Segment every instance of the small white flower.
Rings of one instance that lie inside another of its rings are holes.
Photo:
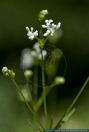
[[[47,51],[46,50],[42,50],[42,53],[41,52],[40,44],[38,42],[37,43],[35,43],[35,45],[33,47],[34,48],[34,52],[32,51],[32,55],[38,58],[38,59],[42,59],[42,56],[43,56],[43,60],[45,60],[45,57],[47,56]],[[34,53],[35,52],[35,53]]]
[[[33,40],[37,35],[38,37],[38,31],[37,30],[33,32],[33,28],[32,26],[29,30],[29,27],[26,27],[27,32],[28,31],[27,35],[30,40]]]
[[[20,64],[22,69],[27,69],[33,66],[34,63],[33,58],[31,54],[31,50],[28,48],[27,48],[23,50],[21,56],[21,64]]]
[[[35,50],[39,48],[40,46],[38,42],[36,42],[33,47]]]
[[[38,53],[40,53],[41,52],[40,45],[38,42],[34,44],[33,49]]]
[[[2,68],[2,72],[5,73],[9,70],[8,69],[6,66]]]
[[[57,25],[55,24],[54,24],[52,19],[48,19],[50,20],[45,20],[45,23],[47,24],[43,25],[42,26],[42,27],[47,29],[48,30],[44,33],[44,37],[48,36],[50,34],[52,36],[53,36],[54,32],[60,28],[61,24],[60,21]]]
[[[45,60],[45,59],[47,55],[47,51],[45,50],[42,51],[43,60]]]
[[[40,12],[44,15],[47,15],[48,14],[48,10],[46,9],[47,10],[43,10]]]
[[[36,45],[33,46],[34,50],[32,52],[31,50],[31,55],[36,58],[41,60],[43,55],[43,61],[47,55],[47,51],[46,50],[42,50],[42,54],[41,52],[40,45],[38,42],[34,44]]]
[[[33,66],[33,65],[35,65],[37,61],[39,62],[42,58],[43,57],[43,60],[45,60],[46,57],[47,55],[47,51],[45,50],[42,51],[42,53],[41,53],[40,44],[39,43],[35,43],[35,45],[33,46],[33,49],[31,50],[29,48],[27,48],[23,50],[21,55],[21,62],[20,65],[22,69],[27,69]],[[38,60],[36,61],[36,60]]]

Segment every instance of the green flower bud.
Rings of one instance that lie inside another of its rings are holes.
[[[38,16],[38,20],[41,21],[44,19],[46,18],[44,17],[48,14],[48,10],[41,10]]]
[[[2,70],[3,74],[6,74],[8,72],[8,68],[7,67],[3,67]]]
[[[24,75],[27,81],[28,79],[29,81],[29,79],[33,74],[34,73],[30,70],[26,70],[24,71]]]
[[[55,85],[64,84],[65,82],[65,81],[64,77],[59,76],[55,78],[54,81]]]
[[[6,76],[10,77],[11,79],[15,77],[15,72],[14,71],[7,68],[8,67],[3,67],[2,69],[2,73]]]

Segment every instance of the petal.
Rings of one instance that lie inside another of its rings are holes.
[[[30,30],[28,26],[26,26],[26,30],[29,31]]]
[[[46,25],[42,25],[43,28],[47,28],[47,26]]]
[[[31,27],[31,31],[33,32],[33,27]]]

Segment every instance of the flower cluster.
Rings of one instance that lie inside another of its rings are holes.
[[[44,15],[47,15],[48,14],[48,10],[46,9],[47,10],[42,10],[40,13]]]
[[[57,25],[55,24],[54,24],[52,19],[48,19],[50,20],[45,20],[45,25],[42,25],[43,30],[44,29],[47,29],[45,33],[44,32],[43,36],[46,37],[49,35],[53,36],[56,30],[58,30],[60,28],[61,24],[60,21]],[[29,30],[29,27],[26,27],[27,32],[28,31],[27,35],[30,40],[32,40],[38,36],[38,31],[36,30],[37,31],[33,31],[33,27],[32,26]],[[40,21],[44,19],[46,17],[44,16],[48,14],[48,10],[42,10],[41,12],[40,10],[39,17]]]
[[[48,36],[50,34],[52,37],[54,34],[54,32],[60,28],[61,24],[60,21],[57,25],[55,24],[54,24],[52,19],[48,19],[50,20],[45,20],[45,23],[47,24],[43,25],[42,26],[42,27],[47,29],[48,30],[44,33],[44,37]]]
[[[36,64],[36,62],[40,61],[42,58],[44,61],[47,55],[47,51],[46,50],[42,50],[42,54],[41,51],[39,43],[35,43],[32,50],[28,48],[27,48],[22,51],[21,58],[21,68],[23,69],[27,69],[31,67]]]
[[[6,76],[10,77],[12,80],[15,76],[15,72],[14,71],[9,69],[6,67],[6,66],[2,68],[2,73]]]
[[[48,13],[48,12],[47,8],[46,10],[41,10],[38,16],[38,20],[41,21],[43,20]]]

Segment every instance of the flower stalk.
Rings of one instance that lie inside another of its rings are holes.
[[[19,86],[15,80],[16,79],[11,79],[11,80],[15,86],[18,93],[19,92],[23,98],[27,108],[28,108],[29,112],[33,113],[31,114],[34,115],[34,111],[32,109],[30,105],[26,100],[22,92],[21,91],[20,87]]]
[[[34,68],[34,84],[33,88],[34,96],[35,99],[33,100],[37,101],[38,93],[38,67],[36,65]]]
[[[44,107],[45,121],[45,126],[48,127],[48,117],[47,110],[46,97],[46,93],[45,80],[45,75],[44,70],[45,72],[44,68],[44,64],[43,55],[42,53],[42,65],[41,63],[42,67],[42,83],[43,93]],[[41,53],[42,51],[44,49],[41,49]]]

